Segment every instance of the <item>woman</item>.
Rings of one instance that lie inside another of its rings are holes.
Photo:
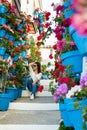
[[[39,82],[42,76],[41,70],[41,66],[39,62],[34,62],[29,64],[30,76],[28,80],[27,81],[27,87],[30,92],[31,92],[30,99],[34,99],[36,92],[37,92],[40,85],[40,83]]]

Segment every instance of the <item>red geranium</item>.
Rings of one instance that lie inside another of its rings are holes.
[[[57,49],[57,45],[55,45],[57,44],[53,45],[53,49],[56,50]]]
[[[62,65],[60,65],[58,69],[59,71],[63,73],[64,72],[66,67]]]
[[[42,86],[41,84],[38,89],[39,92],[42,92],[44,88],[43,84]]]

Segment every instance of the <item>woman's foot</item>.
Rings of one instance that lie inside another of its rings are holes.
[[[30,97],[31,100],[35,99],[34,98],[34,94],[31,94]]]

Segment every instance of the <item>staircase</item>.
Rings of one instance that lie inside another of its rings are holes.
[[[58,110],[58,104],[56,104],[53,100],[53,99],[52,95],[48,91],[48,87],[50,80],[41,80],[41,84],[44,85],[44,91],[42,93],[38,92],[36,96],[35,100],[31,101],[29,98],[29,94],[28,90],[23,90],[22,97],[18,99],[13,102],[10,103],[9,110],[4,112],[0,112],[0,130],[56,130],[58,129],[58,125],[61,119],[61,116],[59,111]]]

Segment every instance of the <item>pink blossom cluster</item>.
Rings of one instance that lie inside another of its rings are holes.
[[[86,86],[87,86],[87,73],[81,77],[80,81],[80,85],[82,88]]]
[[[66,83],[61,84],[59,87],[58,87],[54,93],[54,100],[57,101],[61,98],[63,98],[63,97],[68,91],[68,87]]]

